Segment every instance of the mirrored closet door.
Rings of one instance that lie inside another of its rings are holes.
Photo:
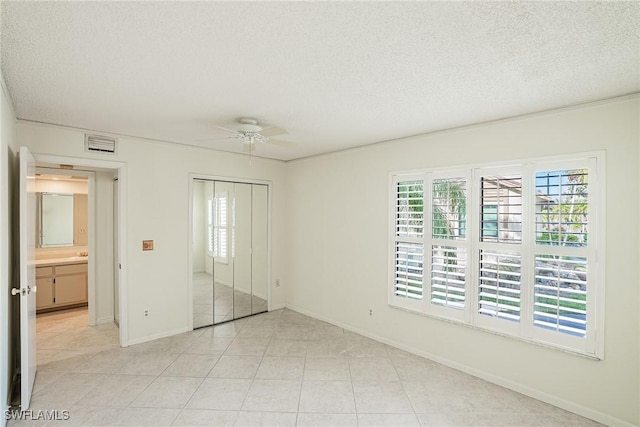
[[[245,183],[194,179],[192,204],[193,218],[193,244],[192,271],[194,328],[208,326],[267,311],[268,257],[268,185]]]

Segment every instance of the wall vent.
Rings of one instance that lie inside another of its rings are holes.
[[[85,134],[85,151],[90,152],[112,153],[116,153],[116,145],[117,139],[109,137],[98,135],[93,135]]]

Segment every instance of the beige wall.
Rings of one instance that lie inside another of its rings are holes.
[[[622,421],[636,425],[640,422],[638,411],[639,394],[638,239],[639,192],[637,187],[639,163],[639,99],[634,98],[410,138],[288,163],[288,208],[291,220],[288,229],[287,305],[422,354],[586,415],[616,424]],[[606,315],[605,360],[597,361],[388,307],[388,231],[389,173],[396,171],[558,155],[595,150],[606,150]]]
[[[70,194],[88,194],[88,181],[71,181],[59,180],[36,178],[36,192],[44,192]]]
[[[28,146],[33,153],[126,162],[126,187],[120,191],[126,191],[126,223],[127,235],[125,264],[127,277],[128,325],[127,331],[130,344],[186,330],[188,326],[188,301],[187,286],[190,269],[187,258],[189,243],[188,215],[189,209],[189,173],[272,181],[273,185],[273,222],[272,283],[281,275],[284,268],[282,250],[285,223],[283,219],[284,199],[284,163],[277,161],[266,160],[254,157],[251,166],[246,156],[178,145],[123,138],[118,141],[118,155],[84,153],[84,134],[80,131],[23,122],[18,122],[17,133],[20,144]],[[272,304],[276,307],[284,305],[283,288],[275,288],[272,293]],[[141,241],[148,239],[154,239],[154,251],[143,252]],[[144,317],[145,308],[149,309],[149,317]]]

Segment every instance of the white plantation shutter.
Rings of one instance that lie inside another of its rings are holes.
[[[397,178],[393,184],[393,236],[394,244],[392,250],[393,286],[391,298],[395,303],[408,308],[416,308],[416,302],[423,300],[424,284],[424,230],[425,226],[424,209],[424,181],[423,176],[415,177]]]
[[[467,177],[439,178],[432,178],[431,214],[432,220],[432,237],[435,239],[451,239],[460,240],[465,238],[466,232],[466,205]]]
[[[463,309],[465,305],[466,271],[466,248],[462,248],[449,246],[433,246],[431,257],[431,303],[457,309]]]
[[[476,249],[477,259],[475,267],[476,275],[475,283],[477,296],[474,317],[474,324],[494,330],[511,334],[520,334],[523,330],[521,325],[523,297],[523,269],[526,262],[523,258],[523,228],[525,205],[528,196],[523,192],[523,177],[527,174],[519,167],[493,167],[477,171],[478,204],[475,206],[478,218]]]
[[[604,250],[597,252],[603,241],[604,186],[602,181],[603,153],[580,156],[533,160],[507,166],[484,165],[458,170],[435,170],[391,176],[390,278],[389,301],[391,305],[467,324],[477,328],[602,359],[604,350]]]
[[[208,232],[207,237],[208,235],[207,244],[207,252],[208,256],[213,257],[214,255],[214,249],[215,243],[214,232],[215,202],[213,198],[207,199],[207,228]]]
[[[396,222],[396,236],[400,238],[419,238],[423,236],[424,228],[424,180],[412,180],[408,181],[401,181],[396,184],[396,208],[395,212]]]
[[[515,321],[520,321],[521,285],[521,256],[517,254],[492,252],[483,249],[480,253],[478,308],[480,314]]]
[[[587,311],[587,262],[586,258],[571,258],[567,257],[537,254],[535,258],[535,291],[534,314],[534,326],[556,331],[574,336],[585,337],[587,325],[586,319]]]
[[[521,243],[522,239],[522,177],[517,175],[496,175],[494,176],[481,176],[480,181],[481,213],[481,240],[485,242],[508,243]]]
[[[467,259],[468,255],[467,222],[467,194],[469,178],[467,171],[450,171],[445,173],[436,172],[429,174],[430,202],[430,231],[427,244],[430,249],[430,304],[425,307],[427,313],[463,320],[467,293],[466,288],[468,280],[468,268]]]
[[[208,234],[209,238],[207,247],[208,255],[214,257],[219,262],[228,262],[228,235],[229,231],[228,216],[228,192],[218,193],[212,198],[207,200],[207,216]]]
[[[593,340],[597,307],[594,303],[597,287],[593,285],[592,278],[596,278],[595,245],[597,241],[597,227],[591,223],[596,214],[596,205],[591,198],[598,194],[592,183],[595,177],[591,172],[594,164],[584,161],[570,164],[551,164],[537,168],[535,172],[535,189],[537,196],[535,215],[534,306],[533,311],[534,337],[566,345],[582,345]]]
[[[394,294],[401,297],[410,298],[418,300],[422,299],[423,287],[423,277],[424,247],[422,244],[399,242],[396,245],[395,272],[395,285]]]

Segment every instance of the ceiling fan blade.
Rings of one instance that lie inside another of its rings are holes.
[[[265,128],[261,131],[259,133],[264,136],[268,137],[282,135],[286,134],[289,132],[287,130],[276,126],[270,126]]]
[[[236,133],[237,131],[238,130],[232,129],[230,129],[222,126],[214,125],[215,128],[229,132]]]
[[[223,140],[238,139],[236,136],[227,136],[229,137],[210,138],[198,139],[194,140],[194,142],[219,141]]]
[[[297,147],[297,144],[293,142],[280,140],[274,139],[269,138],[267,142],[269,144],[270,144],[286,148],[293,148]]]

